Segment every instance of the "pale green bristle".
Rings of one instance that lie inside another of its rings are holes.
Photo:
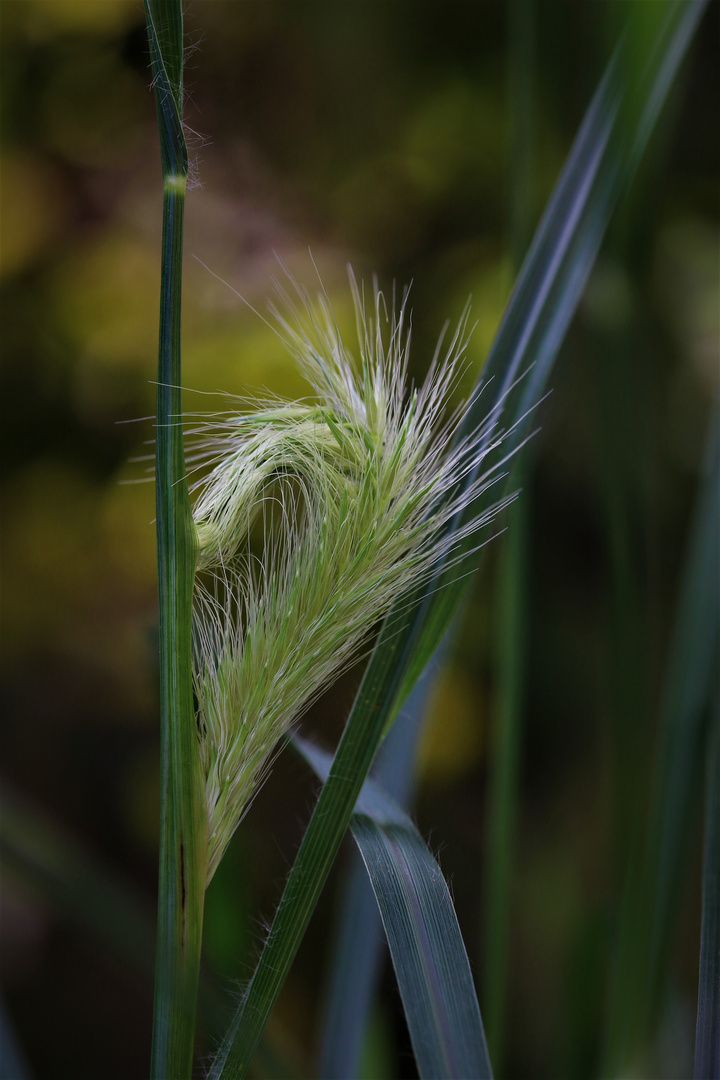
[[[282,735],[325,686],[351,661],[376,624],[399,597],[417,583],[448,550],[442,527],[459,507],[451,492],[469,464],[460,449],[452,449],[453,424],[442,420],[466,341],[464,320],[442,364],[436,364],[420,392],[409,392],[406,383],[409,336],[405,329],[405,308],[386,316],[382,294],[375,288],[372,316],[353,281],[360,353],[357,364],[342,339],[327,299],[322,299],[319,316],[308,303],[292,320],[278,316],[283,333],[315,391],[314,404],[276,402],[251,414],[236,414],[205,422],[195,458],[215,464],[199,485],[194,513],[201,544],[195,615],[196,651],[195,680],[208,806],[210,878],[264,774]],[[454,536],[453,544],[484,523],[478,520]],[[261,554],[254,554],[251,535],[261,528]]]

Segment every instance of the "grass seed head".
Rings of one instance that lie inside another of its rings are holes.
[[[467,341],[467,313],[440,362],[437,357],[423,386],[415,391],[406,385],[410,338],[406,302],[389,310],[376,284],[370,306],[350,275],[357,320],[357,358],[346,346],[325,293],[315,307],[299,288],[293,298],[282,292],[285,313],[272,309],[282,334],[316,394],[309,403],[274,401],[251,413],[241,412],[210,418],[197,427],[195,449],[187,459],[208,469],[196,486],[194,513],[201,549],[196,583],[194,672],[201,754],[205,773],[209,832],[208,881],[271,762],[280,738],[308,705],[353,658],[388,609],[460,541],[488,520],[488,513],[448,537],[446,525],[490,481],[482,476],[460,495],[459,482],[480,464],[465,445],[453,444],[459,414],[444,416]]]

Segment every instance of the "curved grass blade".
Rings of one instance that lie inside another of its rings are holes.
[[[709,751],[705,823],[701,946],[694,1074],[695,1080],[719,1080],[720,1076],[720,699],[716,698],[714,730],[709,740]]]
[[[352,830],[368,871],[385,927],[419,1073],[424,1080],[462,1080],[491,1077],[492,1073],[469,963],[447,887],[436,863],[420,836],[406,824],[381,826],[370,818],[359,814],[353,818]]]
[[[151,1077],[178,1080],[191,1076],[202,931],[206,850],[204,795],[192,690],[191,653],[192,594],[197,548],[185,473],[181,414],[181,297],[184,201],[188,164],[182,124],[183,26],[181,0],[144,0],[158,118],[164,187],[157,408],[156,478],[159,608],[161,715],[161,810],[156,978]]]
[[[469,962],[447,886],[438,865],[408,815],[371,779],[364,784],[351,818],[351,828],[367,870],[386,933],[420,1076],[425,1080],[471,1080],[493,1076]],[[332,756],[297,736],[293,743],[321,779],[328,777]]]
[[[353,849],[340,905],[341,912],[338,932],[330,952],[333,959],[326,999],[319,1070],[320,1080],[352,1080],[358,1073],[365,1034],[367,1030],[383,952],[382,926],[377,904],[360,854]],[[434,671],[433,663],[419,681],[382,745],[372,769],[372,777],[404,810],[409,805],[413,784],[415,758],[424,718],[424,708]]]
[[[629,181],[706,3],[672,3],[658,34],[642,85],[631,87],[633,101],[639,102],[635,123],[619,123],[618,114],[624,88],[618,56],[613,59],[592,102],[530,250],[483,374],[490,379],[490,397],[476,395],[465,419],[461,434],[491,440],[486,415],[504,413],[511,433],[504,445],[506,451],[518,448],[526,432],[528,409],[537,401],[559,349],[619,195]],[[464,589],[463,574],[477,559],[469,554],[466,562],[449,572],[442,566],[427,586],[390,613],[382,629],[333,762],[292,869],[272,927],[258,963],[212,1069],[211,1080],[243,1076],[300,943],[380,741],[446,631]],[[518,384],[518,376],[532,364],[528,377]],[[501,492],[486,492],[488,502]],[[474,506],[467,513],[477,513],[482,507]]]

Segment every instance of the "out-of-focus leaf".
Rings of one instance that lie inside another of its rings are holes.
[[[720,701],[716,700],[715,729],[709,741],[708,779],[705,812],[705,832],[701,944],[694,1075],[695,1080],[717,1080],[720,1076],[720,707]]]
[[[6,872],[13,871],[51,901],[58,910],[89,932],[121,961],[151,978],[153,971],[155,936],[151,909],[139,893],[69,835],[41,816],[18,796],[3,788],[0,817],[0,849]]]
[[[362,860],[358,852],[353,848],[340,900],[340,925],[332,941],[331,956],[332,968],[326,992],[318,1073],[320,1080],[353,1080],[357,1076],[383,955],[382,926],[377,904]]]
[[[389,945],[420,1077],[438,1080],[484,1078],[492,1075],[477,997],[466,952],[449,892],[439,867],[409,817],[373,780],[366,780],[351,819],[351,830],[360,850],[378,904]],[[328,776],[332,760],[330,755],[297,736],[294,744],[322,780]]]
[[[510,916],[521,753],[525,667],[525,649],[529,532],[529,511],[526,497],[514,505],[508,513],[508,528],[499,568],[497,598],[497,660],[498,684],[491,750],[491,768],[488,796],[488,823],[485,900],[485,964],[483,988],[484,1011],[489,1043],[496,1068],[500,1068],[503,1047],[510,946]],[[518,479],[528,477],[528,469],[520,469]]]
[[[30,1075],[24,1056],[6,1012],[4,1004],[0,998],[0,1080],[29,1080]]]
[[[706,718],[713,699],[720,639],[720,564],[720,409],[714,418],[705,469],[683,571],[664,688],[655,775],[642,880],[626,912],[621,932],[605,1054],[604,1075],[618,1074],[637,1063],[664,985],[663,972],[689,832],[698,806],[697,791],[701,777]]]
[[[525,674],[529,517],[527,482],[531,472],[522,461],[512,481],[522,489],[521,498],[508,513],[508,530],[500,557],[494,608],[498,625],[496,658],[497,682],[489,748],[487,822],[487,854],[485,862],[485,896],[483,1001],[488,1042],[496,1070],[502,1071],[509,967],[511,900],[516,824],[517,820]],[[520,267],[532,234],[532,213],[536,168],[537,0],[511,0],[507,6],[509,59],[509,94],[512,130],[510,173],[509,253],[515,268]]]
[[[42,814],[24,798],[4,785],[0,799],[0,855],[4,872],[39,894],[50,907],[54,915],[71,922],[81,933],[89,935],[103,952],[113,957],[130,972],[139,974],[150,983],[153,979],[155,951],[155,930],[152,907],[148,899],[92,849],[88,848],[75,836]],[[298,1075],[298,1070],[286,1058],[284,1047],[266,1033],[257,1061],[260,1075],[275,1078]],[[209,1031],[218,1031],[226,1016],[225,1000],[215,983],[200,978],[199,1012]],[[10,1072],[7,1080],[19,1080],[22,1072]],[[2,1038],[13,1039],[12,1030],[8,1028]],[[6,1063],[1,1050],[0,1064]]]

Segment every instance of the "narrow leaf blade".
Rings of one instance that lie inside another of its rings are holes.
[[[323,1032],[319,1063],[320,1080],[352,1080],[357,1075],[381,967],[384,945],[380,915],[363,861],[358,851],[353,850],[341,899],[341,912],[337,934],[329,951],[332,961],[322,1028]],[[413,786],[415,760],[426,708],[428,693],[435,671],[434,663],[421,678],[381,747],[372,770],[373,779],[404,809],[409,805]]]
[[[370,877],[386,931],[420,1077],[427,1078],[486,1078],[492,1075],[482,1024],[468,960],[449,893],[438,866],[419,835],[408,823],[403,826],[382,827],[362,814],[353,817],[352,830]]]
[[[425,1080],[488,1078],[492,1075],[483,1026],[469,962],[447,886],[438,865],[409,817],[373,780],[367,780],[364,786],[351,819],[351,828],[367,870],[386,933],[420,1076]],[[304,740],[295,739],[295,745],[321,778],[328,776],[332,758],[328,754]]]

